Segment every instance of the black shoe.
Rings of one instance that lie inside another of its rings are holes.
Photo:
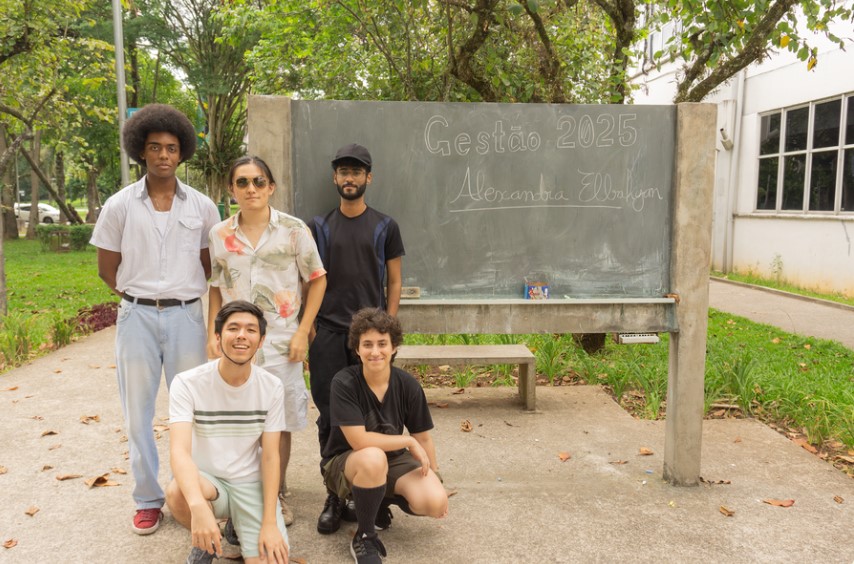
[[[341,516],[344,505],[344,501],[335,494],[331,492],[327,497],[322,511],[319,517],[317,525],[317,531],[322,534],[331,534],[335,532],[340,528]]]
[[[344,501],[344,505],[342,509],[341,520],[348,522],[357,522],[357,517],[355,509],[355,502],[351,499],[347,499]]]
[[[384,500],[378,511],[375,521],[375,530],[382,531],[389,529],[393,518],[389,503]]]
[[[376,534],[370,537],[357,533],[353,538],[350,548],[350,552],[357,564],[381,564],[382,558],[386,556],[386,549]]]
[[[224,527],[223,536],[228,543],[234,546],[239,546],[239,539],[235,529],[231,517],[226,522]]]
[[[208,564],[212,563],[214,559],[214,555],[208,553],[197,547],[193,547],[186,561],[186,564]]]

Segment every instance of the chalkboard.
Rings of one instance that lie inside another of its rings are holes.
[[[675,138],[675,106],[651,106],[323,101],[295,101],[291,103],[294,214],[306,221],[339,205],[329,162],[339,146],[353,141],[368,147],[373,157],[373,181],[366,191],[367,204],[397,219],[407,251],[403,263],[404,286],[419,287],[423,298],[521,298],[526,280],[549,283],[551,298],[656,298],[669,291]]]

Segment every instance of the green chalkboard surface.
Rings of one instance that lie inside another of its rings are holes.
[[[294,214],[305,220],[325,213],[339,203],[329,162],[339,146],[353,141],[369,148],[373,157],[373,181],[366,193],[367,204],[397,219],[407,248],[403,264],[404,286],[419,287],[423,298],[521,298],[526,281],[548,282],[551,298],[645,298],[658,297],[669,291],[670,243],[675,147],[675,106],[642,106],[332,101],[292,101]]]

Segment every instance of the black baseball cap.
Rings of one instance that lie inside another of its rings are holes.
[[[358,161],[365,165],[369,171],[371,169],[372,161],[371,156],[367,148],[358,144],[352,143],[338,149],[332,163],[333,169],[339,161],[346,159],[353,159]]]

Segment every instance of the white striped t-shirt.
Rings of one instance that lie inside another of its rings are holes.
[[[227,384],[220,375],[218,369],[219,358],[177,375],[170,388],[170,423],[193,422],[192,456],[199,469],[219,478],[235,483],[261,481],[261,463],[260,440],[262,432],[285,431],[284,391],[280,380],[262,368],[252,364],[250,377],[243,385],[236,387]]]

